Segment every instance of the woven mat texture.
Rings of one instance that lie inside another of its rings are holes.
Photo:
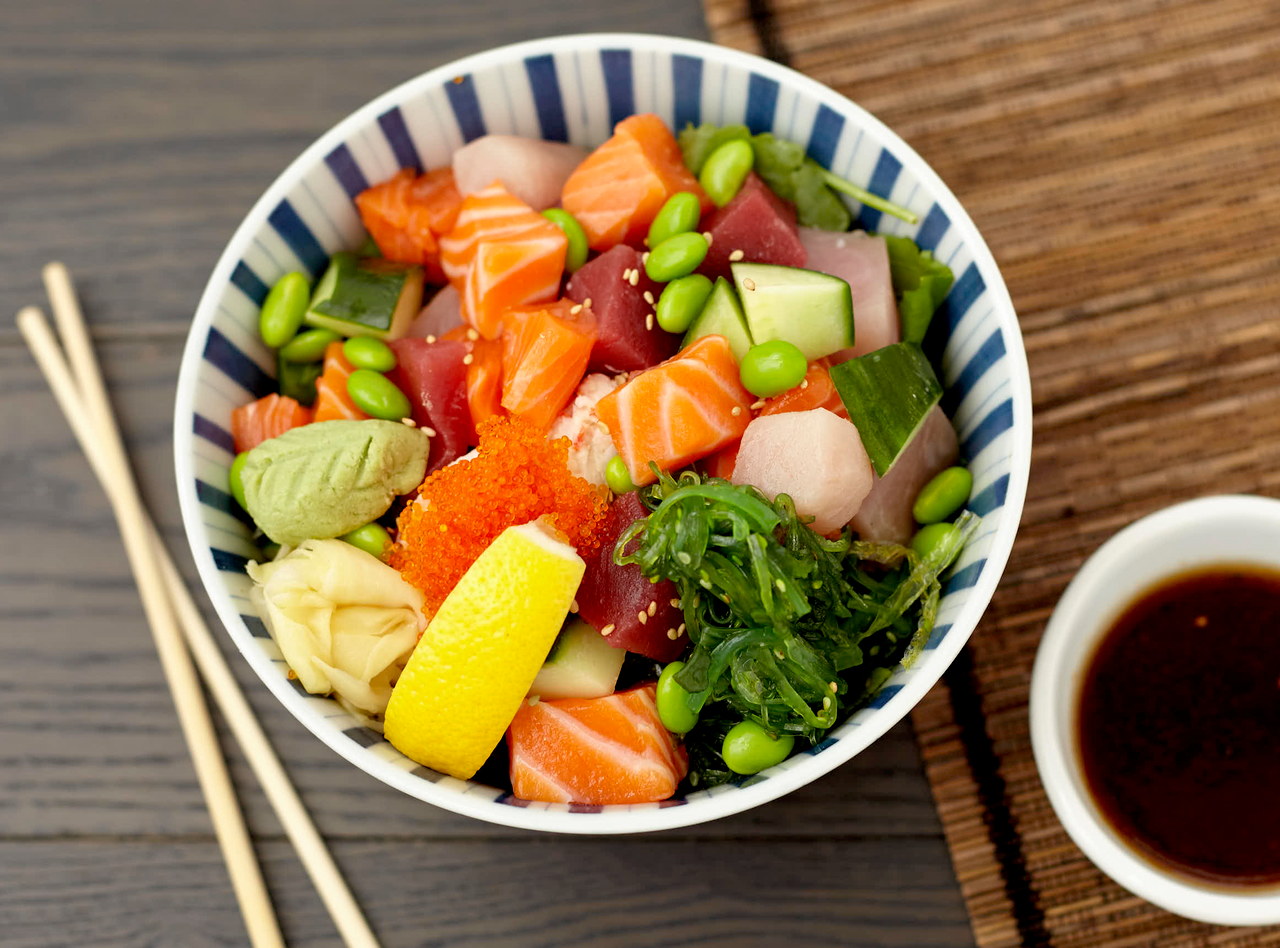
[[[1228,929],[1184,921],[1129,895],[1094,869],[1061,829],[1039,784],[1030,748],[1027,708],[1030,668],[1046,620],[1068,581],[1089,554],[1126,523],[1173,502],[1207,494],[1241,492],[1280,496],[1280,3],[1242,0],[703,0],[714,40],[781,61],[843,92],[893,127],[937,170],[972,214],[1001,266],[1021,318],[1034,392],[1035,444],[1029,491],[1018,541],[995,599],[964,654],[913,715],[915,726],[978,944],[985,948],[1013,946],[1280,946],[1280,929]]]

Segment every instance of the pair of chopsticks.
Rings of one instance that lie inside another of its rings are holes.
[[[70,276],[62,263],[50,263],[42,273],[66,356],[43,313],[36,307],[26,307],[17,316],[18,326],[111,503],[137,584],[154,641],[252,945],[256,948],[285,945],[196,674],[198,669],[292,843],[346,945],[377,948],[377,940],[231,672],[140,499]]]

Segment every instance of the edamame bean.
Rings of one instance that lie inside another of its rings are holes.
[[[754,151],[749,141],[738,139],[721,144],[707,159],[699,175],[699,182],[717,207],[723,207],[737,194],[754,164]]]
[[[355,369],[347,379],[347,392],[356,406],[372,417],[387,420],[399,420],[412,414],[409,399],[384,375],[371,369]]]
[[[302,323],[310,301],[310,289],[308,279],[300,272],[291,272],[282,277],[272,288],[262,304],[259,321],[260,334],[264,342],[272,348],[280,348],[294,338]]]
[[[560,208],[549,208],[541,213],[565,233],[568,243],[565,266],[567,271],[572,273],[582,266],[587,258],[589,247],[587,237],[581,225],[572,215]]]
[[[338,538],[372,555],[381,559],[389,548],[392,542],[389,533],[379,524],[375,522],[370,522]]]
[[[782,393],[800,384],[804,379],[808,370],[808,363],[802,351],[792,343],[780,339],[769,341],[753,346],[744,354],[740,364],[740,378],[744,388],[756,397],[765,398]]]
[[[698,722],[698,713],[689,707],[688,700],[690,693],[674,681],[674,677],[684,666],[683,662],[673,661],[664,668],[659,677],[656,688],[656,703],[660,720],[665,728],[675,734],[684,734],[691,730]]]
[[[677,234],[696,230],[701,216],[701,207],[699,199],[691,192],[678,192],[668,199],[655,217],[650,227],[646,243],[650,248],[654,248],[668,238]]]
[[[626,465],[620,455],[614,455],[607,464],[605,470],[606,484],[614,494],[624,494],[636,489]]]
[[[723,741],[721,754],[730,771],[740,774],[754,774],[782,762],[792,753],[795,738],[787,734],[774,738],[766,730],[753,720],[744,720],[730,729]]]
[[[965,467],[954,466],[943,470],[930,480],[920,491],[913,505],[913,516],[919,524],[934,524],[947,519],[956,512],[968,501],[973,483],[972,475]]]
[[[238,454],[231,463],[228,476],[230,493],[241,508],[247,510],[247,505],[245,497],[242,474],[249,452],[245,451]]]
[[[354,368],[363,368],[381,372],[389,372],[397,366],[397,358],[393,350],[382,340],[371,336],[357,336],[347,339],[343,346],[343,354]]]
[[[669,237],[650,251],[645,262],[645,270],[650,279],[656,282],[665,283],[693,272],[705,259],[708,249],[706,238],[699,232],[686,232]]]
[[[329,344],[341,340],[342,336],[328,329],[311,329],[300,333],[282,347],[279,351],[280,357],[286,361],[298,363],[315,362],[322,359]]]
[[[656,304],[656,320],[663,330],[673,333],[684,333],[703,308],[712,290],[712,282],[708,277],[696,273],[674,279],[664,288]]]
[[[929,555],[938,546],[949,541],[958,530],[956,526],[950,523],[943,522],[923,526],[914,536],[911,541],[911,547],[922,559]]]

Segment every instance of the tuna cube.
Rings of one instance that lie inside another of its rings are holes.
[[[444,340],[429,342],[423,338],[403,338],[388,342],[397,357],[397,366],[386,375],[409,399],[415,424],[435,432],[431,438],[427,472],[432,472],[450,463],[467,452],[469,446],[477,442],[466,394],[466,366],[464,361],[468,348],[464,342]]]
[[[611,505],[601,531],[601,543],[596,552],[588,556],[585,574],[576,595],[580,617],[605,635],[609,643],[663,663],[679,658],[689,644],[683,628],[683,611],[677,606],[679,591],[669,579],[652,584],[635,564],[616,565],[612,558],[615,543],[620,534],[635,521],[649,515],[636,491],[619,496]]]
[[[681,337],[661,330],[653,319],[654,305],[663,287],[646,276],[639,251],[625,245],[618,245],[590,261],[573,274],[566,288],[566,296],[577,302],[591,301],[590,307],[597,320],[597,338],[587,370],[611,373],[627,373],[650,367],[668,359],[678,350]]]
[[[760,416],[747,425],[732,474],[733,483],[754,485],[771,499],[784,492],[790,496],[800,517],[813,517],[812,529],[824,535],[841,528],[854,517],[873,486],[874,472],[855,425],[824,408]]]
[[[740,191],[728,204],[714,212],[701,223],[700,229],[711,234],[711,246],[699,270],[713,280],[717,277],[731,278],[730,266],[731,258],[748,261],[795,267],[807,267],[807,254],[798,234],[795,208],[779,197],[753,172],[748,177]]]
[[[935,406],[925,418],[919,429],[884,477],[878,478],[852,522],[853,527],[862,539],[904,544],[909,542],[916,529],[912,508],[920,489],[935,475],[955,462],[959,454],[958,441],[954,428],[941,407]]]
[[[859,356],[899,341],[901,337],[900,321],[891,279],[887,246],[884,239],[861,232],[843,233],[801,226],[798,236],[808,254],[807,267],[845,280],[850,285],[855,323],[854,346],[833,355],[833,363]]]

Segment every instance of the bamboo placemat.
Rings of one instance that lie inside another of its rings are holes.
[[[887,122],[928,160],[969,209],[1002,267],[1020,316],[1030,363],[1035,409],[1034,461],[1020,535],[998,593],[961,659],[914,713],[914,722],[977,941],[984,948],[1026,945],[1280,946],[1280,929],[1226,929],[1184,921],[1128,895],[1095,870],[1060,828],[1038,781],[1027,731],[1028,682],[1035,648],[1055,601],[1088,554],[1124,524],[1177,500],[1224,492],[1280,493],[1280,3],[1247,0],[704,0],[714,39],[769,56],[837,88]]]

